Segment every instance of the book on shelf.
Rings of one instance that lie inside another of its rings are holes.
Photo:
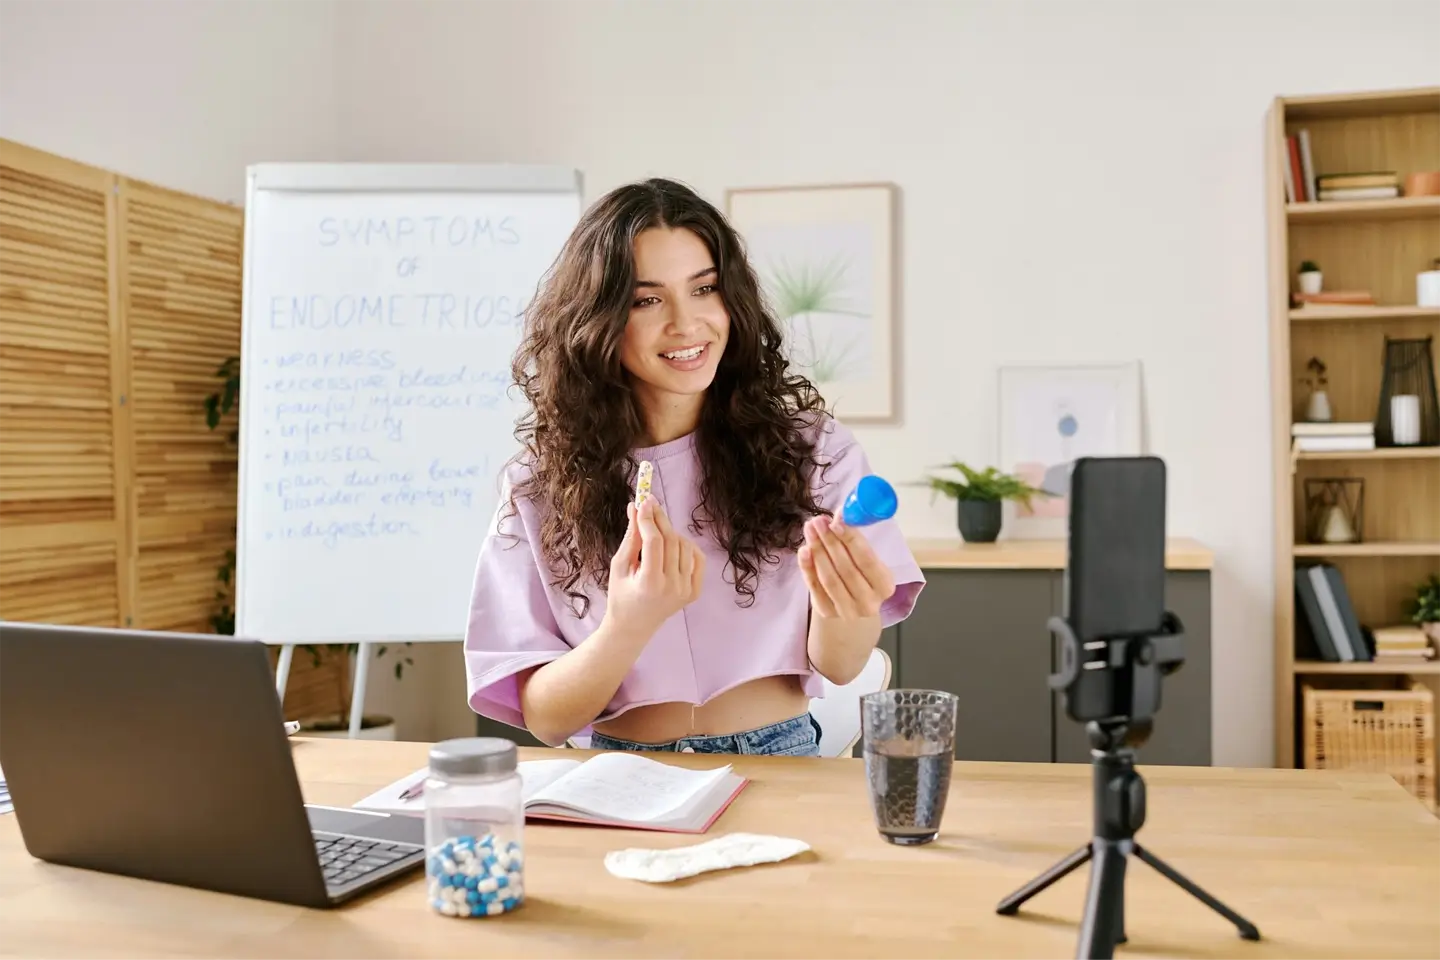
[[[1435,658],[1435,649],[1426,647],[1416,650],[1377,650],[1375,656],[1375,662],[1385,663],[1406,662],[1426,662]]]
[[[749,783],[728,765],[708,770],[694,770],[662,763],[634,753],[605,752],[583,760],[562,759],[523,761],[516,765],[522,781],[521,792],[526,818],[667,832],[700,834],[706,832]],[[356,809],[423,816],[426,808],[422,787],[429,771],[424,767],[354,803]]]
[[[1423,661],[1436,658],[1436,651],[1429,636],[1419,627],[1410,625],[1393,625],[1379,628],[1372,631],[1375,647],[1375,660],[1380,661],[1397,661],[1410,660]]]
[[[1296,438],[1368,436],[1374,437],[1374,421],[1354,421],[1350,422],[1334,421],[1301,421],[1292,423],[1291,434]]]
[[[1300,422],[1292,424],[1292,449],[1297,452],[1324,452],[1363,451],[1375,449],[1374,422]]]
[[[1359,172],[1328,174],[1317,177],[1317,191],[1336,189],[1355,189],[1399,187],[1400,181],[1398,174],[1394,171],[1373,171],[1371,172]]]
[[[1347,201],[1388,199],[1400,196],[1400,179],[1395,171],[1378,171],[1328,174],[1316,178],[1316,198],[1321,201]]]
[[[1358,305],[1375,305],[1373,293],[1367,290],[1332,290],[1311,294],[1296,292],[1291,294],[1292,305],[1303,307],[1309,304],[1322,305],[1329,304]]]
[[[1334,565],[1323,562],[1300,565],[1296,568],[1294,580],[1297,603],[1299,609],[1297,638],[1302,642],[1302,649],[1296,653],[1300,659],[1311,659],[1332,662],[1371,662],[1374,658],[1373,633],[1358,622],[1341,573]]]
[[[1298,437],[1293,442],[1294,452],[1362,452],[1374,450],[1376,446],[1373,436],[1327,436],[1323,437]]]
[[[1285,143],[1285,157],[1282,165],[1285,191],[1287,202],[1307,202],[1313,200],[1317,194],[1308,130],[1302,129],[1293,134],[1287,135]]]
[[[1372,187],[1352,188],[1320,189],[1317,200],[1322,201],[1349,201],[1390,199],[1398,197],[1400,193],[1398,185],[1389,187]]]

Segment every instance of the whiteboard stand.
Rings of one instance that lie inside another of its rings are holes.
[[[461,640],[476,557],[499,504],[501,471],[517,450],[514,428],[524,402],[511,392],[510,360],[521,340],[524,311],[580,219],[583,192],[580,172],[564,167],[480,164],[264,163],[247,168],[243,285],[235,633],[280,646],[275,689],[283,700],[297,644],[357,644],[348,736],[359,737],[374,645]]]
[[[281,647],[277,669],[276,677],[277,695],[283,704],[294,648],[294,644],[286,644]]]
[[[362,729],[364,706],[364,696],[367,686],[371,646],[370,642],[360,642],[358,646],[352,692],[352,701],[348,735],[350,739],[358,738]]]

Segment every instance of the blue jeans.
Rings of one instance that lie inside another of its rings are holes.
[[[734,734],[709,736],[693,736],[658,744],[647,744],[613,738],[597,732],[592,733],[590,744],[591,749],[637,752],[688,752],[712,754],[740,754],[786,756],[818,756],[821,731],[818,722],[807,713],[774,724]]]

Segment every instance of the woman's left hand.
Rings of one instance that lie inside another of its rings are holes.
[[[811,518],[804,527],[805,542],[798,551],[798,562],[810,593],[812,608],[820,617],[854,620],[878,617],[882,604],[895,593],[895,583],[889,568],[880,561],[864,534],[845,525],[838,516]]]

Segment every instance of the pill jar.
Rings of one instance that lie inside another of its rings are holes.
[[[523,838],[524,816],[516,743],[502,738],[461,738],[441,742],[430,747],[428,776],[424,784],[427,900],[436,912],[453,917],[489,917],[506,913],[523,903]]]

